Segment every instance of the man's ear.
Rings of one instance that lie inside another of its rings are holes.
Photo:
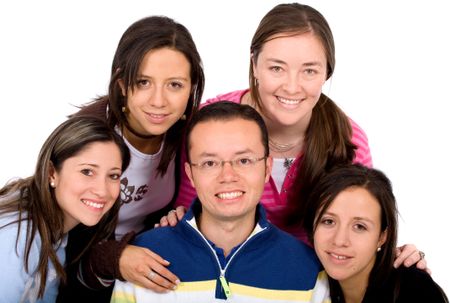
[[[271,174],[272,170],[273,162],[273,158],[270,156],[268,156],[265,161],[266,161],[266,168],[265,183],[267,183],[270,179]]]
[[[184,165],[185,170],[187,177],[188,177],[193,188],[195,188],[195,184],[193,179],[191,167],[189,163],[187,162],[185,162]]]

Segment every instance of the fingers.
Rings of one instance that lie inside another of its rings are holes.
[[[178,206],[176,209],[176,214],[179,222],[180,221],[181,221],[187,210],[186,209],[184,206]]]
[[[422,259],[416,263],[416,266],[417,268],[422,270],[425,271],[431,275],[431,271],[427,266],[427,261],[424,259]]]
[[[157,268],[152,268],[148,274],[147,275],[147,279],[151,281],[154,285],[154,288],[161,290],[161,289],[165,291],[170,290],[174,290],[180,282],[179,279],[166,268],[164,267],[155,267]]]
[[[425,253],[421,251],[419,251],[420,259],[421,260],[423,260],[425,256]]]
[[[406,257],[405,255],[402,255],[402,249],[405,247],[403,246],[396,248],[396,257],[393,264],[395,268],[398,268],[404,261]]]
[[[427,263],[425,259],[424,260],[425,255],[423,252],[418,250],[415,246],[416,245],[408,244],[397,248],[396,253],[397,258],[394,262],[394,267],[398,268],[400,265],[404,265],[405,267],[409,267],[414,264],[416,264],[416,267],[425,271],[431,274],[431,270],[427,268]]]
[[[168,291],[176,289],[177,284],[170,282],[162,277],[156,272],[148,269],[148,266],[141,266],[137,271],[137,276],[133,283],[156,292],[161,293],[168,292]]]
[[[154,225],[155,228],[159,227],[172,226],[176,226],[176,225],[182,218],[186,212],[186,208],[183,206],[178,206],[176,209],[170,210],[168,214],[160,219],[160,222]]]
[[[427,262],[425,258],[425,253],[421,251],[418,251],[420,258],[420,259],[416,264],[416,266],[417,268],[427,272],[430,276],[432,274],[431,269],[430,270],[427,266]]]
[[[155,253],[148,249],[131,245],[127,245],[122,254],[119,260],[120,271],[123,278],[132,283],[134,283],[142,287],[150,289],[156,292],[166,292],[175,289],[179,281],[178,277],[173,274],[166,268],[170,263]]]
[[[158,276],[157,275],[156,280],[152,279],[151,280],[156,283],[158,284],[166,287],[167,283],[164,282],[166,281],[161,280],[163,279],[167,281],[172,284],[168,287],[166,288],[173,288],[173,286],[179,284],[179,278],[166,268],[170,263],[170,262],[164,259],[157,254],[149,250],[147,250],[148,253],[155,262],[151,262],[150,267],[151,270],[155,272]],[[161,277],[163,278],[159,279]]]
[[[173,226],[175,226],[178,222],[177,213],[176,215],[176,210],[171,210],[167,215],[167,217],[168,225]]]
[[[164,259],[160,256],[157,254],[146,248],[142,248],[144,249],[146,254],[148,254],[151,258],[151,259],[156,261],[157,262],[161,264],[163,264],[163,266],[167,266],[171,263],[170,262]]]
[[[401,265],[408,267],[418,262],[420,257],[417,253],[417,249],[414,245],[410,244],[406,244],[397,248],[396,253],[397,257],[394,262],[394,267],[397,268]]]
[[[167,216],[163,216],[160,220],[159,227],[164,227],[169,225],[168,216],[167,214]]]
[[[172,210],[168,212],[167,218],[168,224],[173,227],[174,226],[181,220],[186,212],[186,210],[184,206],[179,206],[174,210]]]

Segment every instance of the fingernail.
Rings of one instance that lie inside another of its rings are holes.
[[[172,290],[176,290],[177,288],[176,284],[175,286],[172,287]]]
[[[181,283],[179,279],[178,278],[175,282],[176,285],[179,285]]]
[[[165,263],[169,264],[171,263],[167,260],[164,260]]]

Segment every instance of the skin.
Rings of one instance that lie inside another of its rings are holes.
[[[264,113],[264,118],[273,128],[294,129],[304,132],[309,124],[313,109],[317,103],[321,93],[322,87],[326,80],[326,57],[321,43],[316,36],[311,33],[296,35],[276,35],[265,43],[257,58],[253,58],[253,70],[255,78],[258,79],[258,88]]]
[[[314,235],[314,248],[328,275],[339,282],[343,290],[346,302],[361,302],[368,284],[369,276],[376,260],[377,248],[382,246],[386,240],[386,231],[381,231],[381,209],[378,202],[366,189],[359,187],[347,189],[338,194],[321,218],[316,219],[318,223]]]
[[[154,135],[159,136],[153,140],[138,138],[125,129],[125,136],[130,142],[134,146],[142,152],[150,154],[156,153],[159,149],[164,135],[170,127],[178,121],[184,113],[186,108],[191,90],[190,67],[190,63],[181,52],[168,48],[162,48],[149,51],[143,58],[139,71],[137,84],[132,88],[130,87],[126,89],[121,81],[120,82],[122,93],[127,96],[127,108],[126,117],[131,127],[139,133],[146,135]]]
[[[245,240],[254,228],[256,207],[259,202],[265,184],[269,179],[273,160],[269,158],[258,162],[242,171],[238,171],[228,162],[221,167],[217,173],[206,172],[198,167],[185,162],[185,170],[192,184],[195,188],[202,205],[199,228],[206,238],[210,240],[223,249],[226,255],[236,246]],[[197,124],[192,131],[189,152],[192,163],[205,163],[212,160],[216,161],[251,158],[261,158],[264,154],[264,149],[259,128],[256,123],[238,118],[227,121],[209,121]]]
[[[63,211],[64,215],[64,232],[66,233],[78,224],[81,223],[88,226],[92,226],[98,223],[104,214],[111,209],[117,198],[120,192],[120,180],[122,161],[120,151],[116,144],[112,142],[94,142],[85,147],[81,152],[74,156],[69,158],[64,161],[60,170],[56,171],[53,167],[50,172],[50,182],[54,188],[55,195],[57,202]]]

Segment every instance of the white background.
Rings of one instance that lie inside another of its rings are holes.
[[[413,243],[426,252],[426,257],[434,279],[450,294],[450,281],[444,277],[449,272],[449,214],[447,210],[450,199],[448,194],[450,166],[448,160],[450,120],[448,106],[448,93],[450,65],[450,23],[445,1],[363,1],[321,1],[304,1],[321,11],[329,22],[335,36],[337,63],[334,76],[324,89],[367,133],[375,166],[385,172],[392,180],[400,211],[400,243]],[[32,174],[39,149],[50,132],[80,105],[106,92],[113,55],[121,35],[132,22],[149,15],[166,15],[184,24],[191,32],[204,62],[206,77],[205,98],[233,90],[247,87],[249,51],[250,40],[262,16],[280,1],[91,1],[19,1],[0,2],[0,114],[1,147],[0,186],[13,177],[24,177]]]

